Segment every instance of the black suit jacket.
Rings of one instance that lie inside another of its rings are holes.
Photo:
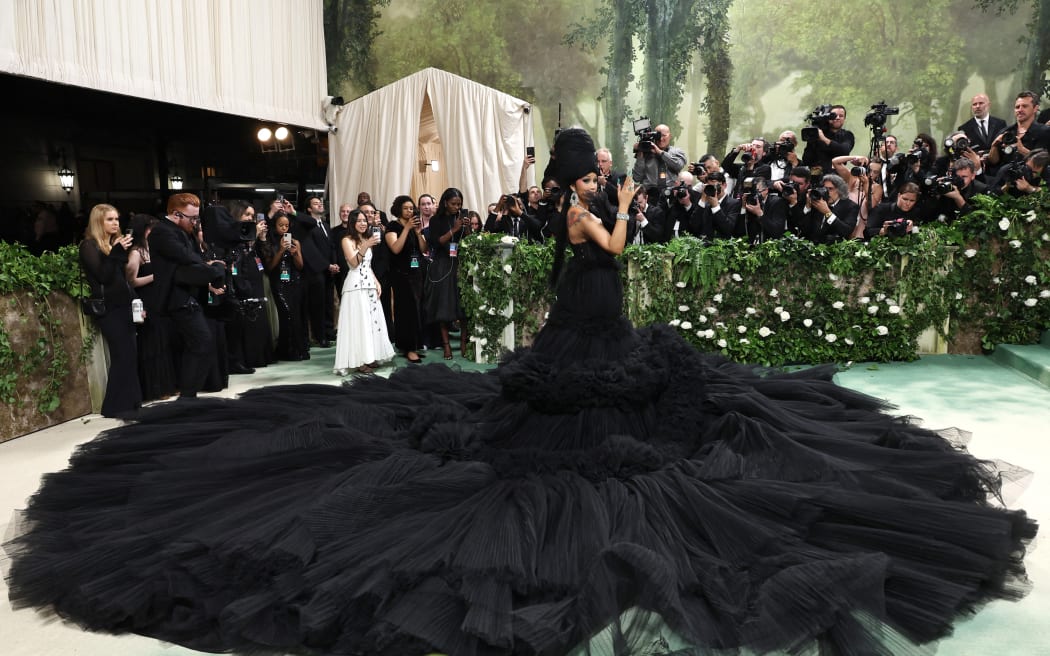
[[[223,280],[226,272],[221,264],[208,265],[204,261],[203,255],[191,237],[171,221],[164,217],[154,226],[148,238],[154,273],[154,282],[161,305],[160,312],[164,314],[199,302],[198,298],[204,286],[210,283]]]
[[[969,140],[976,148],[988,152],[991,143],[998,134],[1006,129],[1007,125],[1003,119],[992,116],[987,116],[988,133],[986,138],[982,138],[975,117],[971,119],[958,127],[957,130],[965,132]]]
[[[304,267],[304,273],[320,273],[327,272],[329,265],[338,263],[335,246],[329,236],[332,229],[327,222],[327,218],[321,218],[326,230],[322,230],[315,219],[307,213],[299,213],[292,217],[293,234],[301,244]]]
[[[830,223],[820,214],[813,210],[803,214],[800,227],[803,237],[817,243],[830,243],[851,238],[858,219],[860,206],[852,201],[844,198],[839,200],[835,205],[830,207],[831,212],[835,215],[835,220]]]

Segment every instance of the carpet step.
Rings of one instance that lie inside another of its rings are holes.
[[[1046,347],[1048,337],[1044,334],[1042,345],[999,345],[991,355],[992,359],[1000,364],[1017,370],[1050,388],[1050,348]]]

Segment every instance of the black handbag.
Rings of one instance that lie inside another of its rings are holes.
[[[84,316],[99,317],[106,315],[106,307],[104,294],[100,293],[98,297],[94,297],[94,291],[88,283],[82,265],[80,269],[82,283],[87,286],[92,296],[80,299],[81,307]]]

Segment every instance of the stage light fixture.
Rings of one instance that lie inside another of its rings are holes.
[[[286,139],[289,135],[289,130],[283,126],[279,126],[274,132],[274,136],[277,140],[282,141]]]
[[[257,134],[257,138],[259,141],[264,143],[270,140],[273,135],[272,131],[268,127],[263,127],[258,130]]]

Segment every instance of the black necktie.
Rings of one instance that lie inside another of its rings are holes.
[[[985,124],[985,119],[978,119],[978,123],[981,139],[983,143],[988,143],[988,133]]]
[[[318,226],[321,230],[325,237],[328,237],[328,233],[324,225],[324,224],[323,220],[318,220],[317,223]]]

